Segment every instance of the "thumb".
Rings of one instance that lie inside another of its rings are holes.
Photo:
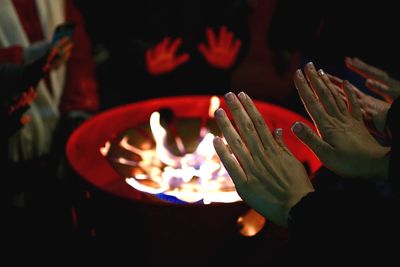
[[[322,162],[325,162],[328,156],[331,149],[331,146],[320,138],[316,133],[312,130],[308,126],[301,122],[295,122],[292,126],[291,128],[293,133],[306,145],[311,149]]]

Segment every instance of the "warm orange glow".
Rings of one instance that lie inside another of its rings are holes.
[[[100,152],[103,156],[107,156],[108,153],[111,146],[111,143],[110,142],[106,142],[103,147],[100,148]]]
[[[203,125],[204,137],[201,137],[198,145],[194,152],[190,153],[186,153],[180,156],[175,155],[167,148],[167,132],[160,123],[160,114],[157,112],[152,112],[150,119],[150,127],[155,143],[155,148],[141,149],[128,143],[128,137],[123,137],[119,144],[121,148],[127,150],[140,156],[141,160],[135,161],[122,158],[109,158],[114,162],[125,165],[139,167],[140,171],[132,177],[127,177],[126,182],[131,186],[140,191],[152,194],[161,194],[174,197],[179,200],[189,203],[193,203],[201,201],[205,204],[209,204],[213,202],[219,202],[226,203],[240,201],[241,199],[237,193],[233,183],[227,172],[221,163],[214,149],[213,144],[214,135]],[[209,115],[213,116],[214,112],[219,106],[219,100],[217,96],[210,99]],[[103,148],[101,148],[102,154],[106,156],[109,149],[108,144]],[[181,151],[185,151],[183,142],[177,145]],[[180,138],[175,138],[175,140],[180,140]]]
[[[263,228],[266,222],[266,218],[252,209],[251,208],[248,212],[238,218],[237,223],[238,224],[240,229],[240,233],[244,236],[250,237],[255,235],[260,232]]]
[[[214,118],[214,114],[216,110],[220,107],[220,101],[218,97],[216,96],[212,96],[214,97],[211,97],[210,101],[210,105],[208,113],[209,118]]]

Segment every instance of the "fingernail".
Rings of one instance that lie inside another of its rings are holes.
[[[245,100],[246,99],[246,95],[243,91],[239,93],[238,96],[240,100]]]
[[[315,68],[313,62],[308,62],[306,65],[306,67],[310,69],[314,69]]]
[[[225,114],[224,110],[221,108],[220,108],[216,110],[214,115],[216,116],[214,117],[218,117],[222,118]]]
[[[291,128],[292,132],[296,133],[300,133],[302,131],[303,127],[301,123],[299,122],[295,122],[292,126]]]
[[[319,75],[322,76],[326,73],[324,71],[323,69],[319,69],[318,72]]]
[[[218,136],[215,136],[213,140],[213,143],[216,144],[223,144],[223,143],[222,139]]]
[[[281,137],[283,136],[283,129],[281,128],[277,128],[275,131],[275,135]]]
[[[229,92],[225,94],[225,99],[228,101],[233,101],[234,99],[234,94],[231,92]]]
[[[299,68],[296,72],[296,75],[299,79],[304,80],[304,76],[301,70]]]

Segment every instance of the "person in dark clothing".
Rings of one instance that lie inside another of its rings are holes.
[[[368,185],[358,186],[372,180],[388,182],[396,193],[398,178],[394,162],[400,158],[396,154],[396,128],[391,120],[399,109],[397,99],[389,110],[387,124],[393,134],[391,148],[380,145],[371,135],[363,122],[362,113],[354,91],[349,82],[344,81],[342,85],[346,96],[346,102],[325,72],[321,70],[317,71],[310,62],[305,68],[306,77],[299,69],[295,75],[294,80],[300,96],[315,124],[321,137],[299,121],[293,124],[292,130],[295,135],[314,151],[326,167],[318,174],[334,180],[338,174],[354,188],[339,188],[333,189],[328,186],[321,186],[321,180],[317,179],[312,185],[309,178],[283,142],[281,129],[276,129],[274,139],[248,96],[242,92],[237,97],[232,93],[226,94],[226,101],[238,128],[237,132],[223,110],[219,109],[216,113],[216,120],[227,141],[227,145],[217,136],[214,141],[214,146],[220,158],[233,180],[240,196],[252,207],[278,225],[288,227],[290,233],[289,252],[292,257],[277,260],[288,261],[311,262],[315,254],[328,257],[328,261],[353,261],[366,262],[372,259],[379,259],[383,262],[390,262],[392,257],[393,243],[399,236],[397,209],[398,201],[396,194],[383,196],[372,186],[367,190]]]
[[[29,109],[29,104],[34,100],[36,93],[35,88],[40,79],[45,75],[46,71],[45,67],[49,60],[49,55],[46,54],[31,63],[23,65],[11,64],[0,64],[0,82],[1,92],[0,115],[0,122],[4,129],[1,133],[1,139],[3,143],[13,134],[21,128],[23,124],[28,122],[27,120],[21,121],[26,110]]]

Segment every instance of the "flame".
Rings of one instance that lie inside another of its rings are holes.
[[[187,153],[181,156],[175,155],[168,150],[167,143],[167,132],[160,123],[160,114],[157,112],[153,112],[150,118],[150,126],[156,145],[155,149],[140,149],[130,144],[127,136],[123,137],[119,144],[122,148],[127,150],[140,156],[141,160],[136,162],[131,160],[120,158],[112,158],[114,162],[121,164],[139,167],[144,172],[136,174],[132,177],[126,178],[126,182],[131,186],[138,190],[152,194],[162,194],[174,197],[182,201],[189,203],[194,203],[202,200],[204,204],[209,204],[213,202],[219,202],[226,203],[240,201],[241,199],[237,193],[233,183],[226,170],[221,163],[214,149],[213,144],[214,135],[204,127],[203,134],[195,151],[191,153]],[[210,99],[209,116],[213,118],[215,110],[219,107],[219,97],[213,97]],[[179,144],[175,138],[180,151],[185,151],[183,143]]]
[[[208,114],[209,118],[214,118],[214,114],[217,109],[218,109],[220,105],[220,101],[218,97],[216,96],[212,96],[210,100],[210,104]]]
[[[108,153],[110,149],[111,145],[111,144],[108,140],[104,145],[104,146],[100,148],[100,152],[103,156],[107,156]]]

